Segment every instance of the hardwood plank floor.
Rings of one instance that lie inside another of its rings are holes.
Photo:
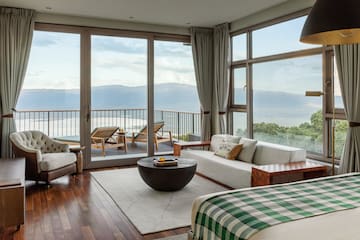
[[[26,190],[26,218],[25,223],[18,232],[14,226],[6,229],[0,229],[0,240],[10,239],[19,240],[25,239],[28,240],[41,240],[62,239],[66,240],[77,239],[84,239],[88,240],[99,239],[109,240],[114,239],[128,240],[143,239],[148,240],[185,233],[189,230],[189,227],[182,228],[151,234],[141,235],[122,212],[94,179],[91,178],[90,171],[84,171],[82,175],[66,176],[53,181],[51,189],[42,184],[37,185],[33,182],[27,183]]]

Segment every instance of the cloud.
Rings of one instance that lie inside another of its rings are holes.
[[[147,40],[145,39],[131,39],[115,37],[93,36],[92,39],[92,49],[95,51],[108,51],[112,52],[129,53],[147,54]]]
[[[155,57],[161,57],[159,56],[170,57],[184,58],[191,57],[192,59],[192,53],[191,46],[185,45],[181,42],[167,42],[157,41],[154,46],[155,48]]]
[[[38,37],[34,37],[32,44],[33,46],[40,47],[47,47],[52,45],[56,45],[57,43],[55,39],[46,38]]]
[[[193,64],[192,59],[178,59],[180,58],[173,59],[175,58],[161,57],[163,58],[156,59],[155,62],[155,72],[158,68],[158,70],[169,71],[179,73],[192,73],[194,72],[194,68]]]

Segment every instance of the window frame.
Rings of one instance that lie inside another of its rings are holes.
[[[230,119],[229,124],[229,132],[233,132],[232,113],[235,112],[247,112],[248,118],[247,117],[248,137],[253,138],[253,71],[252,64],[280,60],[317,55],[322,55],[322,70],[323,74],[322,79],[323,92],[324,92],[322,109],[323,117],[323,154],[308,153],[306,157],[326,162],[331,162],[332,158],[331,153],[332,118],[344,120],[345,116],[344,109],[335,108],[335,115],[333,111],[332,101],[333,95],[332,91],[333,87],[333,67],[332,58],[334,55],[333,48],[329,46],[321,46],[307,49],[291,51],[262,57],[253,58],[252,53],[252,32],[265,27],[269,27],[273,25],[308,15],[311,9],[305,9],[300,11],[267,21],[237,31],[231,32],[231,39],[235,36],[246,33],[247,35],[247,59],[238,61],[233,61],[233,57],[231,55],[230,75],[229,110],[228,119]],[[245,66],[247,70],[247,100],[246,105],[238,105],[234,104],[232,93],[234,90],[234,69]],[[231,53],[233,53],[232,44],[231,40]]]
[[[80,34],[80,115],[80,119],[84,119],[80,127],[81,145],[83,146],[87,146],[84,152],[84,169],[127,165],[136,163],[138,158],[130,156],[126,159],[122,158],[117,158],[113,160],[105,161],[91,161],[90,144],[90,128],[91,130],[90,121],[85,120],[90,110],[91,98],[91,35],[97,35],[121,37],[139,38],[146,39],[148,48],[147,51],[147,103],[148,115],[147,124],[150,130],[153,128],[154,118],[154,40],[158,40],[182,42],[186,44],[190,44],[191,40],[189,35],[163,33],[106,28],[81,26],[75,26],[63,24],[59,24],[35,22],[34,30],[43,31],[54,32],[73,33]],[[146,154],[150,157],[155,155],[152,133],[149,133],[148,150]]]

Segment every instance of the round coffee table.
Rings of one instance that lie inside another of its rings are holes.
[[[179,190],[186,186],[190,181],[193,177],[196,171],[197,164],[195,160],[179,158],[175,158],[172,156],[165,156],[165,158],[173,158],[178,160],[178,166],[159,167],[155,166],[153,160],[157,158],[152,157],[140,159],[137,163],[139,172],[143,180],[151,187],[156,190],[163,191],[174,191]]]

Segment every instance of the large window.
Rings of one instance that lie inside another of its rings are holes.
[[[200,110],[196,87],[189,36],[95,28],[88,28],[69,26],[36,23],[28,70],[25,78],[24,87],[19,99],[15,116],[18,130],[39,130],[58,140],[76,145],[85,145],[85,167],[90,168],[133,164],[137,158],[164,152],[171,152],[173,148],[170,139],[174,142],[188,139],[191,134],[196,135],[200,133]],[[163,122],[160,128],[156,129],[159,125],[153,122]],[[172,139],[168,135],[172,132]],[[154,138],[148,135],[155,134]]]
[[[193,60],[192,55],[191,45],[176,41],[160,41],[158,40],[154,42],[154,88],[154,121],[159,122],[164,121],[166,123],[159,134],[164,142],[164,147],[157,152],[172,152],[171,142],[167,141],[170,137],[180,140],[189,140],[191,134],[200,135],[200,105],[197,92]]]
[[[79,123],[80,91],[80,34],[58,32],[34,31],[32,47],[26,77],[25,75],[24,84],[16,108],[17,110],[15,119],[18,130],[32,130],[37,129],[52,137],[75,136],[79,136],[80,132]]]
[[[336,68],[333,59],[332,48],[323,48],[315,45],[301,44],[299,38],[306,16],[301,16],[297,13],[291,18],[274,20],[268,23],[264,23],[253,28],[244,29],[232,37],[232,56],[230,102],[230,127],[234,134],[251,137],[259,140],[304,148],[308,151],[308,156],[327,161],[331,159],[332,119],[336,115],[335,130],[335,155],[339,157],[345,138],[347,126],[344,116],[343,106]],[[305,97],[305,91],[315,91],[319,93],[317,97]],[[334,115],[332,100],[334,98],[336,111]]]
[[[306,44],[300,42],[299,39],[301,32],[302,27],[304,24],[306,16],[294,19],[270,26],[256,30],[252,32],[253,40],[253,58],[261,57],[271,55],[289,52],[299,50],[306,49],[314,47],[314,45]]]
[[[322,60],[321,55],[315,55],[306,57],[288,59],[255,64],[253,65],[254,119],[254,137],[260,140],[304,148],[311,152],[322,153],[323,120],[322,113],[322,98],[305,97],[304,92],[309,89],[321,91],[322,87]]]
[[[243,60],[247,58],[247,50],[246,46],[247,40],[247,35],[245,34],[239,34],[241,35],[237,35],[232,38],[232,57],[233,61]]]
[[[233,72],[233,79],[234,84],[233,93],[234,98],[233,101],[235,105],[246,105],[246,87],[247,89],[246,80],[246,68],[244,67],[240,67],[242,68],[235,68]]]
[[[97,35],[92,35],[91,42],[91,133],[96,128],[114,126],[119,127],[126,135],[138,134],[140,130],[147,125],[147,40],[134,38]],[[113,155],[140,156],[147,153],[147,147],[146,143],[138,143],[134,144],[127,144],[127,153],[123,147],[106,150],[106,156],[111,159]],[[92,160],[103,160],[103,155],[101,149],[92,147]],[[115,141],[119,140],[115,136]]]
[[[239,136],[243,137],[247,137],[248,136],[247,127],[247,113],[245,112],[233,112],[232,114],[233,130],[233,134]]]

